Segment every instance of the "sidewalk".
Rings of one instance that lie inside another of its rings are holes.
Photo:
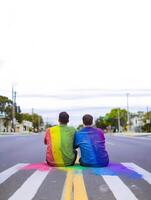
[[[43,134],[43,132],[37,132],[39,133],[31,132],[20,132],[22,133],[18,132],[0,132],[0,136],[5,136],[9,135],[7,136],[12,135],[17,135],[15,136],[24,135],[24,136],[27,135],[34,135]]]
[[[143,132],[142,133],[130,132],[122,132],[120,133],[113,133],[113,135],[118,136],[126,136],[133,137],[136,136],[134,137],[145,136],[151,136],[151,133],[147,133]]]

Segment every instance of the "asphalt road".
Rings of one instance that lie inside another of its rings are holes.
[[[151,137],[130,137],[106,136],[106,147],[109,153],[110,159],[110,166],[106,168],[81,168],[77,165],[70,168],[49,168],[44,164],[45,160],[45,147],[43,143],[43,135],[19,136],[0,136],[0,200],[4,200],[8,199],[15,200],[27,200],[31,199],[38,200],[62,200],[66,199],[83,200],[113,200],[117,199],[122,200],[133,200],[137,199],[144,200],[151,200]]]

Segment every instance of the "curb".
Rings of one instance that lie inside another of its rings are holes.
[[[113,134],[115,136],[122,136],[135,137],[139,137],[146,136],[144,137],[149,136],[151,136],[151,133],[136,133],[130,132],[128,133],[119,133],[121,134],[117,133]]]
[[[5,133],[7,132],[3,133],[0,132],[0,136],[14,136],[12,135],[17,136],[25,136],[36,135],[40,135],[44,133],[42,132],[36,133],[32,132],[28,133]]]

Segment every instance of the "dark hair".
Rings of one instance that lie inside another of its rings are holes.
[[[82,121],[83,119],[83,124],[86,125],[92,125],[93,121],[93,117],[89,114],[87,114],[83,116]]]
[[[59,122],[63,124],[67,124],[69,121],[69,117],[68,113],[65,112],[61,112],[59,115]]]

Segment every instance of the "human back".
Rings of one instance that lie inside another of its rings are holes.
[[[80,163],[80,164],[84,166],[99,167],[103,167],[108,165],[109,161],[108,153],[107,152],[105,148],[105,139],[103,131],[100,129],[95,128],[91,126],[92,124],[92,120],[93,120],[92,116],[88,115],[86,115],[86,119],[90,117],[91,121],[87,123],[86,124],[84,120],[85,125],[86,126],[76,133],[75,138],[75,147],[78,148],[79,146],[81,154]]]
[[[47,163],[52,166],[68,166],[74,164],[75,159],[76,157],[75,153],[73,149],[73,145],[75,130],[73,127],[67,126],[67,124],[63,123],[65,124],[60,123],[59,125],[52,127],[48,128],[46,132],[45,139],[45,144],[47,144],[47,148],[46,159]]]

